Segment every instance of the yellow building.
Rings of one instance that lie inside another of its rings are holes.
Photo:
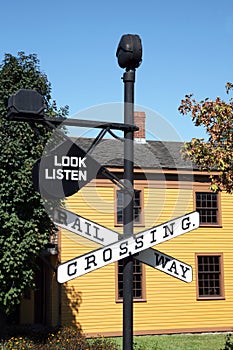
[[[223,192],[216,194],[209,190],[209,176],[182,159],[180,153],[182,143],[176,142],[146,141],[143,132],[135,143],[135,158],[134,185],[135,189],[134,210],[135,233],[142,231],[193,211],[200,212],[200,227],[197,229],[163,243],[156,245],[155,249],[191,266],[193,270],[193,282],[187,283],[179,279],[179,265],[169,266],[172,276],[139,262],[135,258],[134,269],[134,334],[155,334],[193,332],[224,331],[232,330],[233,292],[232,264],[233,248],[233,230],[231,209],[233,205],[233,197]],[[62,263],[102,246],[62,228],[59,235],[58,246],[58,255],[44,255],[38,291],[22,301],[21,310],[21,323],[39,322],[48,324],[79,325],[87,335],[122,335],[122,261],[116,262],[81,276],[61,285],[56,282],[56,263]],[[66,209],[70,211],[119,233],[122,233],[122,193],[117,186],[102,176],[100,176],[66,200]],[[123,145],[120,140],[110,139],[103,139],[91,155],[99,162],[120,178],[123,178]],[[80,228],[87,236],[96,235],[98,230],[88,224]],[[80,138],[75,140],[80,147],[86,150],[93,140]],[[166,260],[160,260],[157,254],[158,263],[166,265]],[[143,113],[138,113],[138,118],[143,117]]]

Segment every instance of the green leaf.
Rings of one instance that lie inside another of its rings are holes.
[[[54,226],[46,213],[39,195],[34,189],[31,178],[32,168],[37,159],[41,157],[45,145],[51,134],[41,125],[36,132],[28,123],[18,122],[11,122],[6,119],[8,98],[18,90],[22,88],[36,89],[44,97],[48,112],[55,115],[59,113],[55,102],[51,100],[51,86],[45,74],[40,71],[39,60],[35,54],[27,55],[23,52],[19,52],[17,57],[6,53],[0,68],[0,153],[0,228],[1,232],[0,239],[0,312],[10,313],[20,303],[22,292],[26,289],[32,287],[34,278],[37,268],[35,261],[40,251],[48,241],[50,233],[54,230]],[[67,113],[69,109],[65,108],[60,113]]]

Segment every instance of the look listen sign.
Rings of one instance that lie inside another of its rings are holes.
[[[78,191],[94,178],[95,178],[102,167],[98,162],[93,159],[90,155],[71,140],[69,139],[62,143],[39,160],[34,165],[32,174],[34,186],[40,193],[43,198],[52,199],[57,199],[67,197],[72,195]]]

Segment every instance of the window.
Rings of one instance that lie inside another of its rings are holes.
[[[145,276],[144,265],[140,262],[135,259],[134,258],[133,269],[133,296],[134,300],[145,300],[145,287],[144,278]],[[123,260],[121,260],[117,262],[117,291],[116,300],[121,301],[123,297]]]
[[[140,190],[135,190],[134,193],[134,201],[133,205],[134,215],[134,221],[135,225],[140,225],[143,223],[142,214],[142,191]],[[116,224],[118,225],[122,225],[123,223],[123,191],[119,190],[116,191],[117,197],[117,201],[116,199],[117,204],[117,208],[116,213],[117,213],[116,218]]]
[[[224,295],[223,288],[223,269],[222,254],[215,255],[214,254],[210,255],[197,255],[197,293],[198,299],[223,299]]]
[[[200,216],[200,225],[219,225],[220,223],[219,221],[218,194],[210,192],[196,192],[196,210],[199,212]]]

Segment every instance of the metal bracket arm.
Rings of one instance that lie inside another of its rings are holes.
[[[89,120],[84,120],[72,118],[67,118],[57,117],[53,118],[45,116],[41,116],[41,117],[33,115],[21,113],[13,113],[11,112],[7,114],[8,119],[12,121],[25,121],[23,122],[29,121],[37,123],[44,123],[49,122],[54,125],[57,126],[61,125],[61,124],[69,126],[85,127],[106,129],[108,128],[116,130],[127,131],[136,131],[140,129],[135,125],[127,124],[123,123],[109,122]]]

